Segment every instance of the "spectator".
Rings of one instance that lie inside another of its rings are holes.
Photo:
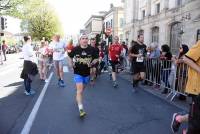
[[[164,91],[163,89],[162,94],[167,94],[169,90],[170,86],[168,80],[169,75],[171,70],[171,62],[172,54],[171,54],[169,46],[166,44],[165,44],[161,46],[161,49],[162,53],[160,59],[162,60],[161,63],[161,76],[162,80],[164,83]]]
[[[7,59],[6,56],[6,52],[8,48],[8,47],[4,39],[2,42],[2,50],[4,57],[4,61],[8,60]]]
[[[187,77],[186,79],[187,69],[187,65],[183,63],[183,58],[184,56],[189,50],[188,46],[184,44],[182,44],[179,50],[179,54],[177,59],[176,57],[174,58],[173,59],[173,60],[177,66],[176,74],[177,78],[176,77],[175,89],[178,91],[183,93],[185,89],[186,83],[186,81]],[[179,97],[180,100],[184,100],[187,98],[184,95],[180,94]]]
[[[24,59],[24,63],[22,72],[21,74],[21,78],[24,79],[25,92],[24,93],[28,96],[35,94],[35,91],[31,88],[31,84],[35,75],[39,72],[38,71],[36,63],[34,63],[35,59],[35,54],[33,50],[33,47],[31,45],[31,37],[29,36],[24,36],[25,45],[24,43],[22,50]]]
[[[200,52],[200,41],[198,41],[196,45],[195,45],[187,52],[183,58],[184,63],[185,63],[189,66],[188,71],[188,78],[186,86],[186,90],[185,92],[189,94],[190,97],[192,97],[192,102],[189,109],[189,114],[182,115],[177,113],[174,113],[172,121],[171,126],[173,132],[178,132],[181,123],[189,121],[188,122],[188,129],[183,131],[183,134],[199,134],[200,132],[200,90]]]

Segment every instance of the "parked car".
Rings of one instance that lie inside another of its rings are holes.
[[[8,54],[16,53],[17,51],[15,47],[16,46],[8,46],[7,53]]]

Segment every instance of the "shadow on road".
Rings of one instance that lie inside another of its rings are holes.
[[[5,87],[18,86],[22,85],[23,83],[23,81],[19,82],[17,82],[4,86]]]

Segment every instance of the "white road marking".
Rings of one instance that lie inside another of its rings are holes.
[[[36,116],[38,112],[40,106],[42,102],[48,86],[53,75],[53,72],[51,72],[50,77],[49,75],[48,81],[44,86],[42,90],[38,99],[37,100],[37,101],[34,106],[32,110],[30,115],[29,115],[28,119],[25,124],[23,130],[22,128],[21,134],[29,134],[30,131]]]

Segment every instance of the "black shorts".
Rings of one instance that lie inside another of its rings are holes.
[[[136,74],[142,72],[146,72],[146,69],[144,63],[140,63],[134,62],[132,63],[133,69],[133,74]]]
[[[200,95],[196,96],[192,96],[192,104],[190,106],[189,115],[188,130],[187,134],[200,134]]]
[[[119,63],[119,61],[110,61],[110,62],[112,68],[112,72],[116,72],[117,68],[117,66]]]

